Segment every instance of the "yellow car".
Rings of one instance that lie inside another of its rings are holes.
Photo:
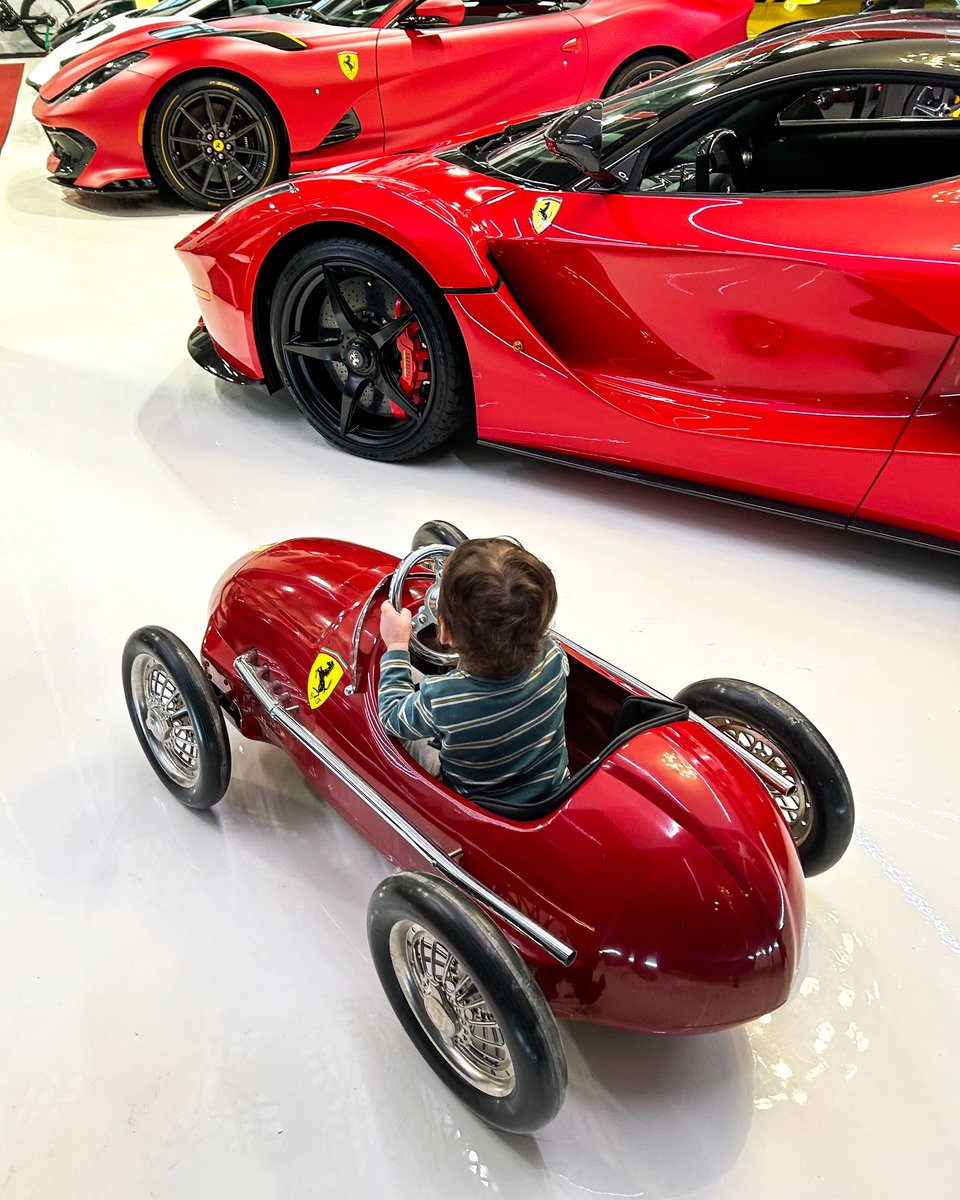
[[[779,25],[798,20],[839,16],[854,14],[860,10],[862,0],[759,0],[754,4],[752,16],[748,20],[747,28],[749,37],[753,37]]]

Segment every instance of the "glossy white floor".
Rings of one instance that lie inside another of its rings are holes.
[[[217,384],[188,361],[184,342],[197,314],[172,246],[199,218],[157,203],[124,205],[68,195],[44,180],[45,146],[24,94],[0,167],[2,258],[1,608],[4,626],[0,795],[0,1193],[6,1199],[394,1197],[742,1196],[940,1198],[957,1195],[960,954],[958,747],[958,560],[547,468],[463,444],[414,466],[376,466],[337,453],[315,437],[288,401]],[[799,998],[774,1015],[737,1032],[686,1039],[641,1038],[588,1027],[564,1028],[572,1079],[562,1115],[535,1139],[504,1137],[483,1126],[445,1092],[406,1041],[377,985],[364,938],[365,904],[387,867],[314,796],[279,752],[235,743],[235,780],[224,802],[206,818],[180,808],[160,787],[142,757],[123,708],[118,662],[125,635],[142,622],[162,623],[198,645],[210,588],[224,567],[249,547],[298,533],[327,533],[402,551],[421,520],[442,515],[473,533],[516,533],[555,567],[561,589],[559,628],[667,690],[715,673],[757,679],[790,698],[825,730],[848,767],[858,798],[858,836],[842,863],[809,885],[809,960]]]

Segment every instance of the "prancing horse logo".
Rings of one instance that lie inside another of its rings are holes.
[[[344,668],[336,657],[326,652],[321,652],[315,660],[310,670],[308,681],[308,699],[311,709],[316,709],[326,701],[333,692],[344,673]]]
[[[359,67],[359,59],[358,54],[351,52],[342,52],[338,54],[338,60],[340,67],[347,79],[351,81],[356,77]]]
[[[531,219],[535,234],[541,234],[552,224],[561,206],[561,199],[542,198],[535,203]]]

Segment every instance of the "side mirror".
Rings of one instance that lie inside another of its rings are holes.
[[[619,181],[602,166],[602,130],[603,106],[600,100],[592,100],[568,110],[549,126],[543,134],[545,145],[552,154],[574,166],[581,174],[599,183],[615,186]]]
[[[414,29],[429,27],[461,25],[465,21],[466,9],[463,0],[422,0],[411,14],[398,23],[401,27]]]

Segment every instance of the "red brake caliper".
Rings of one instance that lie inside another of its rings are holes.
[[[420,337],[419,324],[414,320],[396,337],[395,345],[400,358],[400,371],[399,386],[413,404],[420,404],[423,399],[422,388],[430,381],[429,368],[429,355]],[[398,296],[395,307],[395,317],[399,317],[409,311],[409,307]],[[390,406],[391,414],[396,417],[405,417],[403,410],[391,401]]]

